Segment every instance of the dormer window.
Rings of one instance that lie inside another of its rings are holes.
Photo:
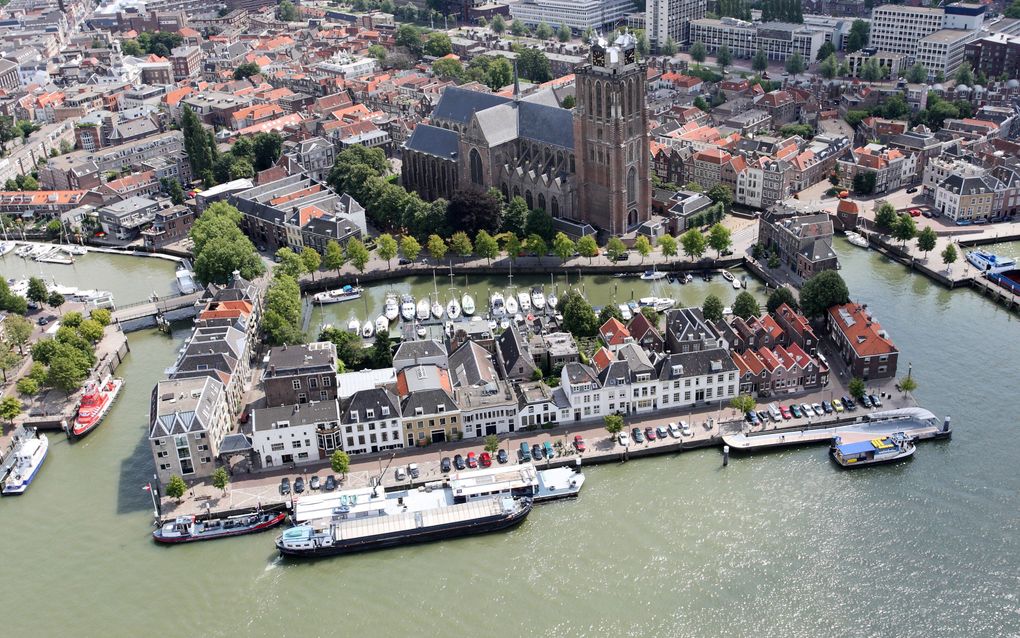
[[[352,410],[350,413],[352,422],[353,421],[358,421],[359,419],[359,414],[357,410]]]

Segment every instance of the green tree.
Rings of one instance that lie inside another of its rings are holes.
[[[80,388],[87,377],[91,367],[90,362],[78,351],[74,347],[64,344],[57,344],[57,353],[49,363],[47,375],[47,384],[62,391],[66,394],[70,394]]]
[[[48,291],[46,285],[41,278],[31,277],[30,276],[26,295],[29,300],[39,304],[44,304],[48,298]]]
[[[347,242],[345,250],[346,260],[352,264],[359,272],[363,272],[370,258],[370,253],[361,240],[357,238],[353,238]]]
[[[551,66],[549,60],[543,52],[529,47],[520,49],[518,53],[517,61],[519,74],[535,83],[542,83],[547,82],[552,79]]]
[[[322,256],[314,249],[307,246],[301,249],[300,257],[303,267],[304,272],[310,273],[314,282],[314,274],[320,269],[322,262]]]
[[[597,317],[588,301],[576,290],[572,290],[560,299],[559,305],[562,309],[563,319],[563,329],[577,337],[591,337],[596,334],[598,327]]]
[[[504,232],[527,233],[526,228],[529,212],[525,200],[519,196],[514,196],[504,207],[502,222],[502,229]]]
[[[112,319],[112,314],[109,309],[102,308],[98,308],[91,311],[90,317],[99,323],[103,327],[109,325]]]
[[[957,261],[958,257],[957,251],[954,244],[950,243],[946,247],[941,254],[942,261],[947,267],[947,268]]]
[[[704,43],[700,41],[695,41],[691,47],[689,53],[692,59],[700,64],[705,61],[707,53]]]
[[[377,44],[369,45],[368,52],[369,56],[381,62],[386,58],[388,51],[381,45]]]
[[[396,257],[398,250],[398,242],[390,233],[383,233],[377,239],[377,246],[376,251],[379,257],[385,260],[389,270],[391,260]]]
[[[304,335],[300,332],[301,310],[300,290],[296,279],[284,273],[277,273],[274,277],[266,292],[265,310],[262,325],[267,341],[272,345],[279,345],[300,343],[304,342]]]
[[[7,372],[17,367],[21,362],[22,357],[15,353],[6,342],[0,341],[0,371],[2,371],[4,383],[8,382]]]
[[[801,73],[806,69],[806,64],[802,56],[798,52],[794,52],[790,57],[788,57],[785,63],[785,70],[792,75],[796,75]]]
[[[77,328],[80,335],[91,342],[95,343],[102,339],[104,328],[96,321],[92,319],[82,320],[82,322]]]
[[[536,38],[543,40],[547,40],[552,38],[555,32],[553,30],[546,22],[542,22],[536,27],[535,34]]]
[[[876,211],[875,220],[876,225],[882,232],[890,232],[897,221],[897,214],[895,208],[888,202],[881,203]]]
[[[172,475],[169,480],[165,488],[166,495],[179,501],[187,491],[187,485],[181,477],[177,475]],[[288,2],[288,0],[283,0],[283,2]]]
[[[917,389],[918,385],[916,381],[908,371],[908,375],[899,381],[899,388],[903,393],[905,395],[914,391]]]
[[[458,82],[464,81],[465,73],[462,63],[458,60],[450,58],[440,58],[435,61],[432,66],[433,73],[438,77],[444,79],[451,79]]]
[[[184,105],[182,112],[181,128],[184,139],[184,148],[192,169],[192,175],[202,176],[211,171],[216,159],[216,146],[210,143],[210,138],[197,116],[188,105]]]
[[[437,31],[430,33],[424,46],[424,52],[428,55],[438,58],[448,55],[452,52],[452,44],[449,36],[445,33]]]
[[[707,321],[714,322],[721,321],[723,316],[723,304],[720,298],[713,294],[706,295],[706,297],[702,307],[702,312]]]
[[[55,310],[59,309],[66,301],[65,297],[60,293],[56,291],[51,291],[47,297],[46,304]]]
[[[325,254],[323,262],[324,267],[330,270],[336,270],[338,277],[340,276],[340,271],[346,260],[346,257],[342,248],[337,241],[332,239],[327,242],[325,249]]]
[[[465,258],[471,255],[473,251],[473,245],[468,235],[464,231],[459,231],[450,238],[450,248],[454,254],[462,258]]]
[[[478,256],[483,257],[490,263],[492,259],[497,257],[499,252],[498,243],[495,238],[483,229],[479,231],[475,238],[474,247]]]
[[[551,216],[542,209],[537,209],[529,212],[528,218],[525,228],[525,234],[529,236],[533,234],[537,235],[546,240],[550,240],[554,237],[553,221]]]
[[[830,54],[819,64],[819,73],[826,79],[832,79],[837,75],[838,69],[838,60],[835,54]]]
[[[720,67],[727,67],[732,61],[732,55],[727,44],[723,43],[717,50],[716,57],[717,62]]]
[[[730,248],[732,241],[732,236],[731,231],[720,223],[716,223],[711,228],[708,235],[707,243],[709,247],[717,251],[717,257],[721,257],[722,252]]]
[[[871,195],[874,191],[876,180],[876,174],[872,172],[862,172],[855,175],[852,181],[854,191],[859,194],[864,195]]]
[[[761,313],[761,309],[756,299],[748,291],[742,291],[737,296],[733,306],[733,314],[746,320],[752,317],[758,317]]]
[[[589,263],[591,263],[592,258],[600,253],[594,236],[588,235],[580,237],[576,244],[576,250],[581,256],[589,258]]]
[[[570,29],[565,23],[561,23],[557,33],[558,40],[562,43],[568,42],[571,38],[572,34]]]
[[[577,249],[575,244],[564,232],[558,232],[554,238],[552,244],[554,254],[561,259],[564,263],[572,257]]]
[[[710,112],[712,107],[702,96],[697,96],[693,102],[693,106],[694,106],[704,112]]]
[[[609,303],[602,307],[597,317],[597,322],[600,327],[612,318],[622,322],[623,321],[623,317],[622,313],[618,307],[611,303]]]
[[[219,467],[212,473],[212,483],[214,487],[221,490],[225,495],[228,484],[230,481],[230,477],[225,468]]]
[[[859,19],[855,19],[851,26],[851,30],[844,47],[847,54],[855,52],[867,45],[869,37],[870,26],[867,21]]]
[[[623,242],[619,237],[614,236],[609,239],[606,246],[606,255],[614,262],[618,261],[627,251],[626,245]]]
[[[677,48],[676,44],[672,37],[668,36],[665,42],[660,47],[660,53],[665,56],[670,57],[676,54]]]
[[[548,246],[544,238],[536,234],[528,235],[526,242],[527,249],[533,254],[541,260],[549,251]]]
[[[426,246],[426,248],[431,256],[437,263],[441,262],[447,253],[448,249],[446,242],[439,235],[433,234],[429,236]]]
[[[27,396],[33,396],[38,393],[40,388],[39,384],[36,380],[29,377],[23,377],[16,382],[16,390],[21,394]],[[0,368],[4,360],[4,354],[0,353]],[[5,367],[4,371],[5,383],[7,380]]]
[[[835,270],[825,270],[809,278],[802,287],[800,293],[800,303],[803,313],[809,317],[819,317],[824,315],[830,307],[848,303],[850,299],[848,289],[844,280]]]
[[[745,394],[741,395],[738,395],[732,398],[729,405],[742,414],[745,414],[755,409],[757,404],[755,399],[750,395]]]
[[[973,86],[975,83],[975,78],[972,67],[970,62],[964,61],[958,68],[954,76],[954,78],[958,85],[962,85]]]
[[[907,70],[906,77],[907,81],[913,83],[923,83],[927,81],[928,75],[928,70],[921,63],[916,63]]]
[[[861,67],[859,74],[862,79],[869,82],[874,82],[882,79],[884,73],[876,58],[869,58]]]
[[[338,473],[345,476],[349,470],[350,464],[350,459],[347,453],[342,450],[335,450],[330,457],[330,465],[333,472]]]
[[[412,236],[406,235],[401,238],[400,249],[404,257],[412,262],[416,261],[421,251],[421,246],[417,240]]]
[[[275,133],[268,133],[262,132],[255,135],[252,145],[253,149],[253,166],[256,171],[263,171],[275,165],[282,153],[282,137]]]
[[[233,77],[234,80],[242,80],[261,73],[261,68],[256,62],[245,62],[234,68]]]
[[[22,316],[16,315],[8,315],[3,324],[2,333],[11,344],[17,346],[20,354],[24,354],[24,347],[29,341],[32,335],[34,328],[31,321]],[[66,317],[63,323],[66,325]]]
[[[499,448],[499,439],[497,435],[487,435],[484,440],[484,450],[490,454],[494,455],[498,452]]]
[[[413,25],[404,23],[396,28],[394,40],[396,46],[406,49],[413,58],[420,58],[423,52],[423,47],[420,30]]]
[[[509,258],[513,263],[519,257],[522,251],[522,246],[521,241],[516,234],[517,233],[510,232],[506,237],[504,245],[504,249],[507,253]]]
[[[664,257],[675,257],[678,252],[678,247],[676,239],[672,235],[664,234],[658,238],[657,243]]]
[[[785,304],[795,311],[800,307],[791,289],[786,286],[781,286],[771,293],[768,298],[766,308],[769,313],[773,313],[777,312],[779,307]]]
[[[680,237],[680,241],[684,254],[694,260],[700,259],[705,252],[706,242],[704,235],[696,228],[691,228]]]
[[[917,240],[918,248],[925,254],[925,260],[927,260],[927,254],[936,247],[937,241],[937,234],[933,228],[929,227],[926,227],[917,234]]]
[[[752,69],[759,73],[766,71],[768,67],[768,59],[763,49],[759,48],[754,55],[752,59]]]
[[[504,33],[506,30],[506,26],[505,21],[501,15],[498,14],[493,17],[492,21],[489,26],[490,29],[493,33],[500,34]]]
[[[652,250],[651,244],[648,238],[644,235],[638,235],[634,245],[635,250],[641,255],[641,263],[643,263],[644,258],[650,254]]]
[[[621,431],[622,432],[624,428],[624,418],[618,414],[612,414],[604,416],[604,425],[606,430],[610,435],[612,439],[616,439]]]
[[[15,418],[21,413],[22,409],[21,401],[14,397],[5,397],[0,400],[0,417],[12,425]]]
[[[853,377],[848,384],[848,391],[852,397],[859,400],[866,392],[866,384],[861,378]]]
[[[528,31],[522,21],[518,19],[512,21],[510,27],[510,31],[512,35],[519,37],[525,35]]]
[[[917,236],[917,227],[913,218],[909,215],[904,214],[899,216],[892,229],[892,237],[898,240],[903,244]]]
[[[289,276],[296,279],[305,273],[305,264],[300,255],[288,247],[283,247],[278,249],[275,255],[277,263],[274,269],[274,272],[287,274]]]
[[[820,48],[818,53],[816,57],[816,61],[822,61],[835,54],[836,51],[834,46],[831,41],[826,41]]]

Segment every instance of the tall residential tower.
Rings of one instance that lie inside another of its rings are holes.
[[[670,40],[679,45],[687,42],[689,35],[689,21],[705,17],[707,0],[648,0],[646,4],[645,17],[645,26],[650,45],[655,49],[659,49]]]

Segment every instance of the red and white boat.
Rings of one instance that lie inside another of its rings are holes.
[[[84,436],[100,425],[117,397],[124,383],[122,379],[107,376],[101,383],[91,382],[86,388],[79,405],[71,430],[71,436],[78,438]]]

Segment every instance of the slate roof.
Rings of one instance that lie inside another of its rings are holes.
[[[211,420],[218,401],[223,401],[223,385],[211,376],[195,379],[161,381],[153,388],[150,406],[150,426],[149,439],[206,431]]]
[[[294,427],[325,422],[336,422],[340,416],[337,402],[333,400],[281,406],[259,409],[252,412],[251,418],[253,431],[272,430],[275,423],[288,422],[290,427]]]
[[[801,250],[801,253],[804,257],[813,262],[835,258],[836,256],[832,246],[830,238],[820,238],[815,240]]]
[[[406,148],[429,155],[447,159],[455,159],[458,151],[458,136],[456,132],[438,127],[424,124],[418,124],[405,144]]]
[[[346,424],[360,423],[385,419],[399,419],[401,414],[399,400],[388,390],[383,387],[358,391],[343,402],[341,412],[341,423]],[[373,418],[368,416],[368,410],[372,410],[374,414]],[[352,412],[357,412],[357,419],[353,418]],[[384,408],[388,409],[388,414],[384,414]]]
[[[456,412],[458,408],[454,400],[445,390],[439,389],[414,391],[404,399],[401,408],[401,413],[406,417],[411,418],[416,416],[416,408],[422,408],[422,415],[438,414],[438,405],[444,405],[444,413]]]
[[[738,371],[728,351],[720,348],[711,349],[677,354],[671,356],[669,360],[682,365],[684,370],[684,376],[699,376]]]
[[[268,355],[264,374],[265,378],[283,377],[297,374],[301,375],[319,371],[335,370],[336,349],[331,342],[317,342],[310,344],[278,347],[271,349]]]
[[[401,342],[396,351],[393,358],[393,363],[395,368],[399,368],[401,363],[413,364],[423,359],[428,359],[437,357],[446,358],[447,354],[446,348],[442,344],[435,340],[427,339],[429,340],[409,341]]]
[[[439,102],[432,113],[433,120],[447,120],[467,124],[475,113],[510,101],[509,99],[495,94],[469,90],[458,87],[450,86],[445,89]]]
[[[574,149],[572,110],[523,101],[518,104],[518,128],[520,136],[551,145],[570,149]]]
[[[579,363],[573,362],[566,364],[562,369],[567,375],[569,382],[574,385],[592,383],[598,384],[598,379],[589,367]]]
[[[452,379],[453,387],[472,386],[495,382],[499,379],[496,368],[488,352],[476,343],[468,340],[450,356],[449,363]]]

